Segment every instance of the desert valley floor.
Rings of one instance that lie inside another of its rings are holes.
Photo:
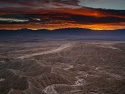
[[[46,41],[42,42],[26,42],[10,43],[8,42],[4,43],[0,43],[0,94],[125,94],[125,42],[113,41]]]

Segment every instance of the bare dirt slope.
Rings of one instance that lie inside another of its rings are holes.
[[[0,94],[125,94],[125,43],[117,42],[91,42],[73,41],[69,42],[68,40],[67,42],[61,41],[57,41],[53,42],[45,42],[41,44],[39,43],[40,44],[35,43],[36,45],[27,44],[20,46],[19,45],[21,44],[17,44],[15,48],[14,45],[5,44],[1,44],[0,47],[6,47],[1,50],[0,59]],[[8,49],[7,47],[6,45],[8,45]]]

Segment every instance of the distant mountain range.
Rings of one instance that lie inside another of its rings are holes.
[[[125,29],[117,30],[100,30],[102,31],[95,30],[76,28],[69,28],[65,29],[60,29],[49,31],[51,30],[35,30],[37,31],[33,30],[25,29],[19,30],[13,31],[15,30],[1,30],[0,33],[1,40],[0,41],[11,39],[16,39],[17,41],[26,40],[35,40],[33,39],[38,40],[63,40],[67,39],[72,40],[125,40]]]

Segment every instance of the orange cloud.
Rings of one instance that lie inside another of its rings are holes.
[[[11,29],[12,30],[17,30],[19,29],[26,28],[34,30],[41,29],[47,29],[51,30],[63,28],[86,28],[94,30],[107,30],[124,29],[125,27],[125,11],[107,10],[101,9],[85,8],[87,7],[74,9],[69,8],[47,9],[38,9],[34,10],[29,8],[22,7],[24,8],[13,8],[3,9],[1,8],[0,10],[2,13],[0,17],[0,30],[4,29],[7,30]],[[10,22],[6,22],[9,20],[11,19],[12,21],[12,18],[8,18],[6,17],[10,17],[12,16],[14,21],[15,21],[16,18],[16,23]],[[19,19],[20,15],[18,18],[16,14],[21,15],[21,16],[23,18]],[[27,21],[27,23],[22,23],[22,21],[26,21],[25,20]],[[7,19],[7,21],[5,22],[3,22],[3,18],[5,20]],[[11,16],[7,16],[5,15],[11,15],[9,14],[13,14],[13,16],[12,15]],[[25,19],[28,19],[28,21],[27,20]],[[38,19],[40,20],[35,20]],[[14,16],[15,14],[16,16]]]

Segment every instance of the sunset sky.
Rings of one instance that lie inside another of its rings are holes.
[[[3,0],[1,1],[0,2],[0,30],[19,30],[25,28],[33,30],[44,29],[52,30],[56,29],[67,28],[85,28],[93,30],[108,30],[125,29],[125,0]]]

